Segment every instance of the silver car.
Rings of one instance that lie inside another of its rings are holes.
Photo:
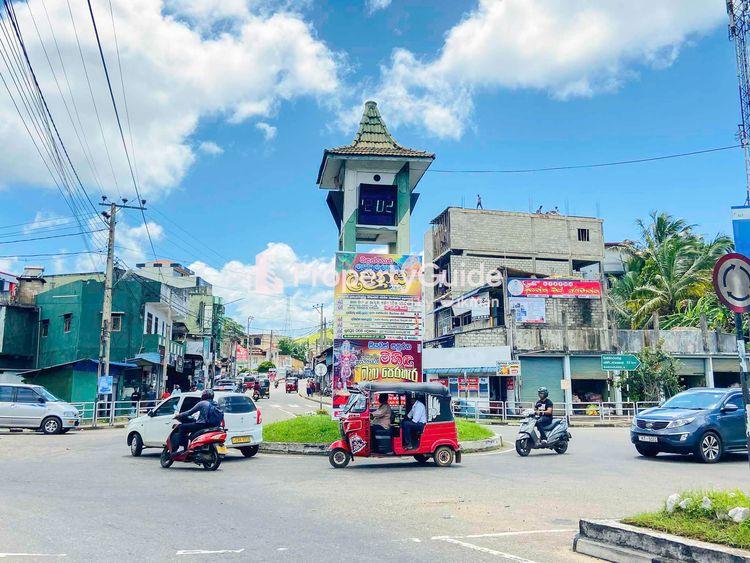
[[[0,427],[9,428],[23,428],[39,430],[47,434],[56,434],[63,433],[79,426],[80,422],[80,413],[75,407],[57,398],[43,387],[38,385],[0,383]]]

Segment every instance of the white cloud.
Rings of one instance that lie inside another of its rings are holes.
[[[20,264],[16,258],[0,258],[0,272],[7,273],[13,275],[20,275],[22,268]]]
[[[276,127],[264,122],[256,122],[256,128],[263,133],[265,141],[271,141],[276,137],[277,129]]]
[[[381,80],[362,97],[378,100],[390,125],[416,125],[439,137],[460,138],[472,113],[474,95],[478,92],[501,88],[542,90],[559,99],[588,96],[617,89],[625,81],[633,78],[641,67],[664,68],[673,63],[683,46],[693,38],[706,33],[723,23],[726,17],[722,3],[702,0],[669,0],[658,2],[651,0],[610,1],[592,0],[480,0],[478,6],[448,32],[439,54],[432,60],[422,60],[406,49],[395,49],[387,65],[381,67]],[[360,118],[362,108],[358,106],[341,115],[342,122],[350,130]]]
[[[390,6],[392,0],[365,0],[365,3],[368,14],[372,14],[380,10],[384,10]]]
[[[286,99],[332,95],[339,85],[339,57],[321,41],[301,14],[279,3],[230,0],[198,2],[170,0],[130,0],[126,2],[112,2],[140,183],[147,197],[166,192],[178,184],[196,158],[190,140],[202,118],[224,118],[232,122],[273,116]],[[98,173],[92,173],[75,134],[41,47],[26,5],[19,5],[16,11],[33,64],[67,148],[85,183],[93,186],[97,177],[108,195],[117,195],[96,119],[66,2],[46,2],[70,85],[63,76],[54,43],[41,0],[28,1],[73,116],[71,97],[76,101],[83,126],[84,147],[88,144]],[[75,2],[71,5],[120,192],[129,196],[134,192],[85,3]],[[5,91],[0,97],[0,184],[19,183],[51,185],[48,173],[40,161]],[[129,136],[108,1],[94,0],[93,5],[127,140]]]
[[[214,285],[214,294],[222,296],[227,303],[242,298],[231,309],[238,321],[242,321],[243,327],[247,316],[252,315],[255,319],[251,326],[279,329],[283,327],[287,309],[287,296],[291,297],[290,325],[294,328],[311,327],[319,322],[319,314],[311,308],[313,303],[325,303],[326,313],[330,323],[333,292],[331,282],[334,271],[334,258],[301,258],[290,246],[284,243],[270,242],[264,250],[255,256],[252,264],[234,260],[226,263],[219,269],[202,262],[193,262],[189,267],[202,277]]]
[[[56,230],[66,230],[64,229],[58,229],[56,228],[66,225],[71,225],[71,228],[77,228],[77,223],[67,218],[61,217],[53,213],[49,213],[44,211],[37,211],[32,222],[24,226],[22,230],[24,234],[29,234],[40,229],[47,231],[51,229]]]
[[[198,148],[202,153],[210,155],[216,155],[224,153],[224,149],[216,143],[212,141],[204,141],[199,144]]]

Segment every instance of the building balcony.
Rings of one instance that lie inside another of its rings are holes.
[[[147,353],[157,353],[161,355],[165,345],[166,339],[164,336],[155,334],[145,334],[143,337],[143,347],[142,352]],[[185,351],[185,345],[183,342],[175,341],[169,341],[169,354],[173,357],[179,356],[184,357]]]

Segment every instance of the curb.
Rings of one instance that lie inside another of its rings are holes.
[[[305,455],[328,455],[329,448],[329,444],[309,443],[269,442],[264,442],[260,444],[260,452],[276,454]],[[461,445],[461,453],[473,453],[493,450],[501,448],[503,444],[502,436],[496,435],[495,437],[483,440],[462,442]]]
[[[320,398],[307,397],[306,395],[302,395],[298,390],[298,396],[303,399],[320,405]],[[331,407],[332,405],[332,401],[330,397],[323,397],[323,406],[326,407],[326,406]]]
[[[750,551],[737,549],[629,525],[613,520],[579,520],[579,531],[573,542],[573,551],[583,554],[617,563],[651,562],[657,560],[680,561],[696,561],[716,563],[750,563]]]

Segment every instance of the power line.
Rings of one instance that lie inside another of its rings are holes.
[[[87,234],[100,232],[108,230],[106,229],[99,229],[97,230],[83,231],[79,232],[66,234],[52,235],[48,236],[14,240],[8,241],[0,241],[0,244],[7,244],[40,240],[44,240],[51,239],[68,237],[73,236],[77,236],[80,234]]]
[[[82,216],[66,216],[62,217],[58,217],[38,220],[1,226],[0,225],[0,230],[17,227],[31,225],[43,224],[48,223],[54,223],[61,224],[66,223],[72,221],[76,221]],[[89,216],[91,217],[95,216],[92,212]]]
[[[440,173],[489,173],[510,174],[555,171],[606,167],[649,162],[700,155],[710,153],[729,150],[742,147],[741,143],[733,145],[711,148],[679,153],[634,159],[590,164],[557,166],[536,168],[514,169],[428,169],[427,172]]]
[[[104,71],[112,104],[114,110],[119,131],[136,195],[141,204],[145,203],[141,196],[134,172],[117,107],[108,70],[92,6],[91,1],[87,0],[88,7],[96,39],[101,61]],[[149,243],[155,260],[158,258],[155,249],[143,208],[141,208],[142,217]]]
[[[4,259],[13,258],[17,259],[24,258],[47,257],[70,256],[74,255],[93,254],[101,254],[105,253],[101,250],[96,250],[94,251],[84,251],[70,252],[48,253],[26,254],[0,255],[0,258],[6,258]]]

